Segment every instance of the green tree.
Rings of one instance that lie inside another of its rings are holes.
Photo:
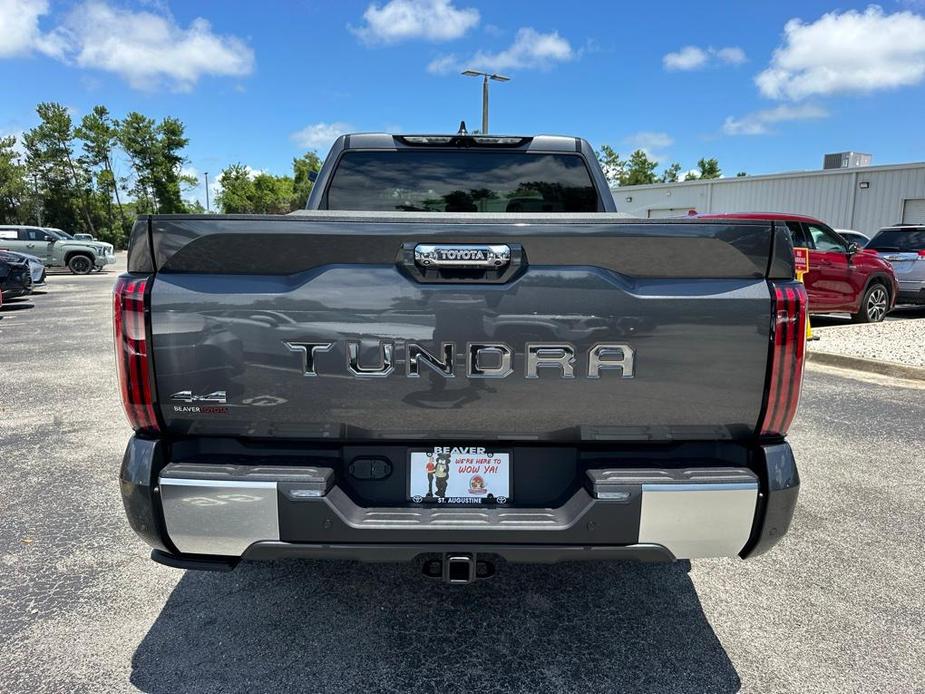
[[[196,178],[183,175],[182,170],[186,160],[182,152],[188,143],[182,122],[174,117],[166,117],[159,123],[137,112],[130,112],[119,125],[118,140],[129,158],[134,174],[131,191],[137,201],[142,201],[149,211],[160,213],[178,213],[186,210],[182,197],[182,187],[196,185]]]
[[[748,176],[747,172],[743,171],[739,171],[741,172],[737,172],[736,177],[744,177]]]
[[[304,209],[313,186],[313,182],[310,177],[311,172],[319,172],[322,165],[322,161],[315,151],[309,151],[300,157],[293,160],[293,182],[294,192],[292,204],[292,209]]]
[[[223,169],[219,176],[220,191],[216,197],[216,202],[224,213],[251,214],[285,214],[292,211],[295,198],[294,178],[287,176],[277,176],[264,172],[255,173],[242,163],[235,163]]]
[[[698,161],[699,177],[701,179],[717,179],[721,177],[722,173],[718,163],[717,159],[713,158],[708,159],[702,158]]]
[[[115,198],[119,219],[118,228],[122,237],[128,230],[127,224],[119,192],[119,187],[113,168],[113,151],[117,144],[119,131],[117,123],[113,121],[107,108],[101,105],[96,105],[89,114],[85,115],[76,131],[76,136],[82,140],[86,165],[97,170],[97,184],[100,191],[105,192],[110,228],[115,228],[112,212],[111,196]]]
[[[157,135],[155,155],[156,161],[153,180],[156,195],[159,201],[159,213],[178,213],[186,211],[181,192],[182,185],[195,186],[197,182],[195,177],[181,174],[186,160],[181,151],[187,146],[189,140],[185,136],[183,123],[178,119],[166,116],[156,128]]]
[[[220,189],[216,197],[216,202],[224,214],[251,213],[255,195],[254,184],[247,167],[241,163],[237,163],[224,168],[219,175],[218,180]]]
[[[204,205],[198,200],[188,200],[185,204],[187,213],[192,214],[206,214],[207,211]]]
[[[638,149],[630,155],[625,171],[625,174],[620,182],[620,185],[639,185],[655,183],[656,179],[655,171],[658,165],[658,162],[651,160],[643,150]]]
[[[153,213],[159,210],[154,187],[154,178],[156,167],[157,136],[155,130],[155,121],[137,112],[130,112],[118,125],[118,142],[128,157],[133,174],[129,191],[134,199],[138,213]]]
[[[291,211],[294,194],[293,178],[286,176],[277,176],[267,173],[260,173],[255,176],[253,182],[254,189],[253,212],[259,214],[286,214]]]
[[[42,182],[43,207],[47,210],[46,223],[58,224],[67,228],[73,228],[77,211],[82,215],[89,233],[95,234],[95,226],[90,214],[90,196],[93,180],[83,164],[74,157],[74,130],[70,113],[63,105],[52,102],[39,103],[36,109],[40,119],[40,124],[25,133],[24,142],[28,169]]]
[[[620,186],[625,178],[627,164],[611,146],[604,144],[595,154],[606,178],[608,182],[611,186]]]
[[[668,168],[667,167],[659,178],[659,182],[664,183],[671,183],[679,181],[679,175],[682,167],[680,163],[674,162]]]
[[[27,202],[29,197],[26,175],[26,167],[21,163],[19,155],[15,150],[16,136],[0,137],[0,223],[22,223],[28,220]]]

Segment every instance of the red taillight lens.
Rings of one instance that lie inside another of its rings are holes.
[[[136,431],[154,433],[160,431],[154,408],[154,399],[149,358],[150,342],[147,338],[145,316],[145,299],[149,278],[122,274],[116,281],[113,297],[114,347],[123,405],[130,424]]]
[[[762,436],[782,436],[786,434],[796,413],[800,395],[805,360],[807,311],[808,299],[804,286],[799,282],[774,283],[771,288],[774,295],[773,333],[772,341],[769,385],[765,413],[759,431]]]
[[[919,257],[925,257],[925,249],[921,249],[917,251]]]

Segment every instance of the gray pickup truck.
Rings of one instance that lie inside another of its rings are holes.
[[[60,229],[19,225],[1,225],[0,230],[0,247],[38,257],[46,267],[66,267],[74,274],[88,274],[94,270],[100,271],[107,265],[115,262],[114,248],[112,244],[98,241],[88,241],[79,239]]]
[[[792,246],[786,227],[772,221],[628,219],[620,216],[588,143],[572,137],[393,136],[364,134],[339,138],[320,172],[306,210],[288,216],[190,215],[141,217],[131,235],[127,271],[115,286],[116,353],[125,410],[135,431],[124,455],[120,484],[128,519],[160,563],[183,568],[230,569],[240,561],[297,557],[419,562],[425,575],[461,584],[494,574],[496,561],[545,562],[590,559],[674,560],[683,558],[760,555],[781,539],[789,527],[800,483],[786,434],[797,408],[803,372],[806,294],[794,278]]]

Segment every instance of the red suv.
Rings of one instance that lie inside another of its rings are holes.
[[[809,298],[809,313],[825,313],[848,312],[856,323],[881,322],[895,304],[898,288],[892,266],[874,251],[861,249],[854,243],[847,242],[825,223],[811,217],[784,213],[727,213],[697,215],[702,218],[758,219],[784,223],[789,230],[794,247],[809,248],[809,272],[803,277]]]

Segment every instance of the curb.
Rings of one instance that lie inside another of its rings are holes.
[[[847,369],[861,371],[899,378],[925,381],[925,368],[863,358],[846,356],[832,353],[815,351],[807,351],[807,357],[809,362]]]

